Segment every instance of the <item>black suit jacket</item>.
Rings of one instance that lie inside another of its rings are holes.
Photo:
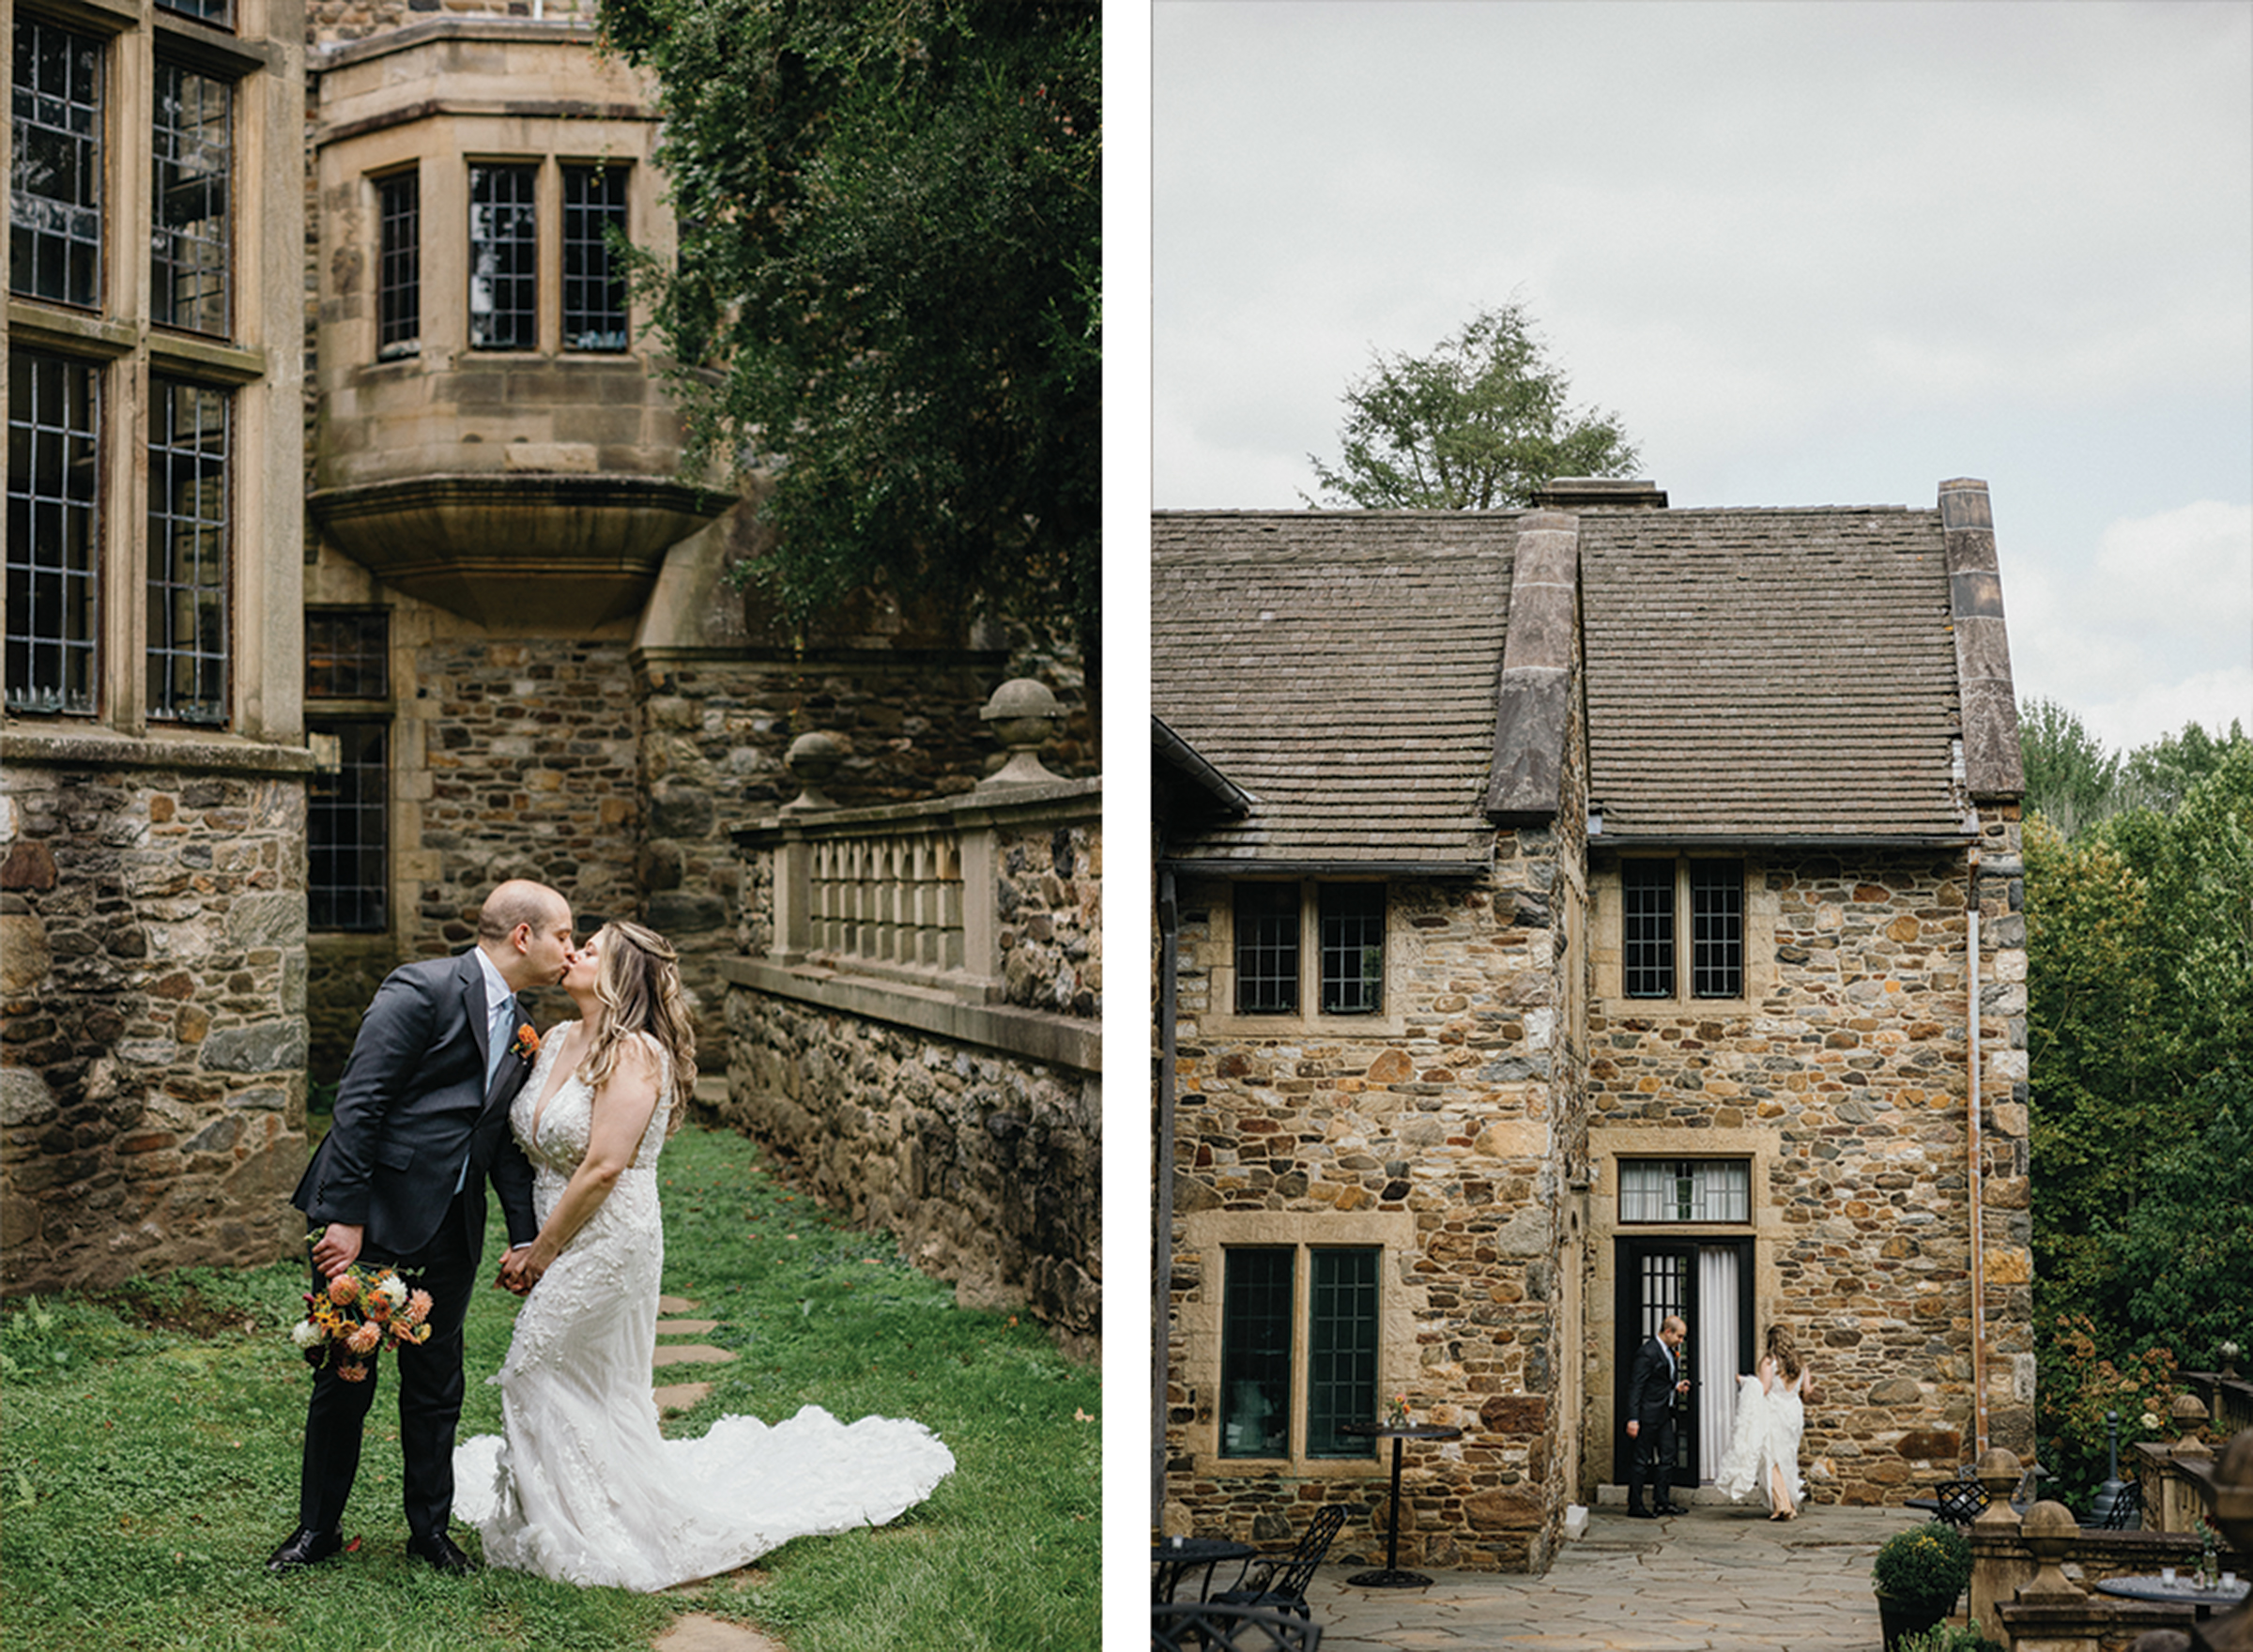
[[[1658,1430],[1670,1420],[1677,1396],[1675,1385],[1680,1379],[1678,1371],[1670,1367],[1665,1348],[1654,1335],[1641,1346],[1631,1370],[1628,1400],[1628,1417],[1647,1431]]]
[[[291,1201],[313,1223],[362,1225],[365,1248],[391,1257],[409,1256],[431,1242],[453,1199],[455,1180],[467,1155],[463,1219],[472,1255],[482,1250],[488,1176],[499,1196],[512,1246],[535,1237],[531,1169],[508,1128],[509,1105],[529,1071],[529,1060],[504,1053],[489,1091],[485,1081],[488,1009],[483,971],[473,952],[403,965],[384,980],[366,1013],[339,1088],[332,1124]]]

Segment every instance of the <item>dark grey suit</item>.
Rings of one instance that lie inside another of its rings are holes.
[[[1676,1385],[1680,1377],[1663,1344],[1654,1335],[1642,1345],[1632,1367],[1628,1391],[1627,1417],[1637,1424],[1627,1503],[1632,1513],[1644,1509],[1643,1488],[1648,1479],[1655,1505],[1663,1508],[1671,1502],[1671,1474],[1678,1446],[1675,1415]]]
[[[489,1010],[483,969],[473,953],[401,966],[381,984],[363,1019],[337,1096],[334,1123],[292,1198],[316,1231],[333,1222],[364,1227],[361,1261],[418,1271],[411,1282],[433,1293],[432,1339],[397,1356],[406,1514],[413,1537],[445,1532],[452,1503],[452,1456],[463,1393],[463,1320],[481,1265],[489,1178],[500,1200],[512,1245],[529,1243],[537,1231],[531,1202],[532,1171],[507,1127],[509,1109],[530,1063],[505,1051],[489,1087],[486,1082]],[[309,1407],[300,1495],[300,1525],[319,1534],[338,1529],[358,1465],[362,1427],[377,1380],[345,1384],[326,1367],[316,1376]]]

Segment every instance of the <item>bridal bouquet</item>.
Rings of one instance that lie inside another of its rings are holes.
[[[326,1291],[305,1293],[306,1315],[291,1331],[292,1339],[313,1367],[332,1363],[341,1381],[365,1381],[374,1357],[382,1348],[427,1342],[432,1333],[427,1321],[433,1300],[427,1292],[412,1288],[390,1266],[369,1268],[355,1264],[329,1281]]]

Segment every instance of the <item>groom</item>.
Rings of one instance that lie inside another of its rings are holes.
[[[561,893],[537,881],[513,880],[498,885],[483,904],[474,948],[456,956],[407,963],[384,980],[365,1015],[337,1094],[333,1124],[292,1199],[315,1231],[312,1252],[316,1286],[357,1262],[396,1265],[433,1296],[429,1342],[396,1350],[409,1553],[445,1572],[466,1571],[472,1564],[447,1533],[453,1495],[452,1448],[463,1396],[464,1314],[481,1268],[488,1176],[501,1200],[513,1252],[535,1237],[530,1168],[508,1129],[509,1107],[532,1063],[514,992],[559,981],[571,954],[572,911]],[[284,1573],[326,1559],[343,1548],[342,1517],[359,1463],[363,1425],[378,1379],[345,1382],[327,1364],[315,1374],[304,1442],[299,1529],[268,1557],[268,1570]]]
[[[1630,1517],[1643,1519],[1687,1512],[1671,1501],[1671,1478],[1677,1449],[1676,1398],[1687,1392],[1691,1384],[1678,1369],[1678,1352],[1686,1336],[1686,1323],[1679,1316],[1666,1315],[1657,1334],[1641,1347],[1632,1367],[1628,1393],[1626,1430],[1633,1446],[1627,1512]],[[1646,1508],[1642,1491],[1647,1477],[1652,1485],[1652,1507]]]

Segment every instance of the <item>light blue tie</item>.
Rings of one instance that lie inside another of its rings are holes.
[[[513,994],[503,998],[500,1002],[498,1015],[490,1028],[486,1075],[486,1091],[488,1094],[501,1061],[512,1041],[513,1029],[516,1024],[516,1002]],[[466,1186],[468,1158],[466,1155],[456,1184],[455,1193],[459,1194]]]

